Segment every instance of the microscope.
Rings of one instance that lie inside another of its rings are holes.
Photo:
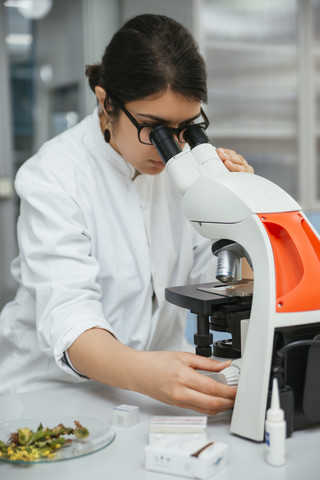
[[[190,148],[181,149],[169,127],[159,126],[150,133],[150,138],[165,164],[167,172],[182,195],[183,213],[198,233],[212,241],[212,253],[217,256],[217,282],[196,285],[170,286],[165,291],[166,300],[197,314],[197,331],[194,336],[197,354],[210,357],[241,359],[241,370],[231,422],[231,433],[256,441],[263,441],[266,410],[270,401],[270,394],[273,377],[278,379],[281,405],[285,412],[288,437],[294,431],[320,422],[320,291],[318,282],[320,278],[320,238],[295,200],[277,185],[257,175],[231,172],[226,168],[200,125],[189,125],[183,135]],[[240,259],[245,257],[254,271],[254,279],[241,279]],[[211,330],[231,332],[231,340],[214,342]]]

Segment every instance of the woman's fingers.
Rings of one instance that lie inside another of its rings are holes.
[[[209,376],[199,372],[201,370],[211,372],[219,372],[230,365],[230,361],[219,361],[209,358],[203,357],[189,353],[180,353],[181,359],[185,365],[191,367],[191,368],[181,370],[181,376],[180,380],[181,384],[185,384],[187,387],[209,395],[234,400],[236,395],[236,389],[220,382],[215,381]]]
[[[180,353],[185,363],[186,363],[195,369],[201,370],[205,370],[214,372],[218,372],[226,367],[230,366],[231,361],[229,360],[222,361],[211,358],[205,357],[191,353],[185,352]]]
[[[194,370],[194,364],[199,364],[195,355],[195,361],[188,359],[189,368],[183,369],[180,370],[180,375],[176,377],[176,384],[172,391],[172,399],[175,405],[185,408],[190,408],[194,410],[212,415],[225,410],[232,408],[233,406],[236,394],[236,389],[216,381],[206,375]],[[199,363],[206,368],[206,364],[212,364],[207,366],[211,370],[212,365],[219,364],[220,362],[200,357]],[[230,362],[222,362],[226,366]]]
[[[253,167],[249,165],[244,157],[233,150],[222,148],[217,148],[217,152],[222,160],[230,171],[235,172],[241,172],[254,173]]]
[[[207,394],[214,397],[218,397],[228,399],[234,401],[236,394],[236,388],[229,386],[217,381],[206,375],[195,371],[195,375],[189,381],[189,387],[198,391],[202,393]]]
[[[141,352],[144,360],[144,367],[141,372],[141,380],[139,380],[139,390],[158,400],[184,408],[190,408],[194,410],[212,415],[221,411],[232,408],[236,394],[236,389],[216,381],[208,376],[201,373],[197,370],[203,370],[213,372],[219,372],[222,368],[226,368],[231,362],[221,362],[184,352]]]
[[[192,409],[197,411],[203,413],[214,415],[218,413],[232,408],[234,404],[234,398],[226,398],[222,396],[210,394],[210,392],[205,393],[196,389],[193,389],[189,387],[189,388],[185,390],[183,397],[176,400],[175,404],[180,407]],[[233,396],[237,392],[234,388]],[[211,378],[212,383],[218,383],[214,382]],[[226,387],[231,389],[233,387]]]

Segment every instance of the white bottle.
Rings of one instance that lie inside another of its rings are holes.
[[[267,411],[267,415],[265,425],[266,457],[265,458],[269,465],[280,466],[286,463],[286,448],[285,444],[286,438],[286,423],[284,419],[284,412],[280,407],[280,403],[278,383],[275,377],[273,381],[271,401],[271,406]]]

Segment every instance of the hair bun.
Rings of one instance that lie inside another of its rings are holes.
[[[101,63],[96,63],[98,64],[90,65],[86,65],[85,73],[88,78],[89,84],[90,87],[93,92],[95,92],[95,87],[99,85],[100,85],[101,67]]]

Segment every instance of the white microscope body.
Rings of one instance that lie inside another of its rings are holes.
[[[203,236],[212,240],[227,239],[238,243],[248,252],[252,263],[254,274],[252,305],[250,319],[244,323],[241,342],[246,338],[245,345],[241,345],[242,353],[242,365],[238,389],[231,422],[231,432],[256,441],[262,441],[264,437],[264,429],[275,329],[279,327],[296,326],[320,322],[320,296],[317,285],[320,274],[320,241],[319,236],[301,211],[299,204],[277,185],[257,175],[245,173],[232,173],[225,167],[213,146],[208,143],[202,143],[189,150],[185,150],[173,156],[165,165],[170,176],[183,195],[182,205],[184,214],[198,232]]]

